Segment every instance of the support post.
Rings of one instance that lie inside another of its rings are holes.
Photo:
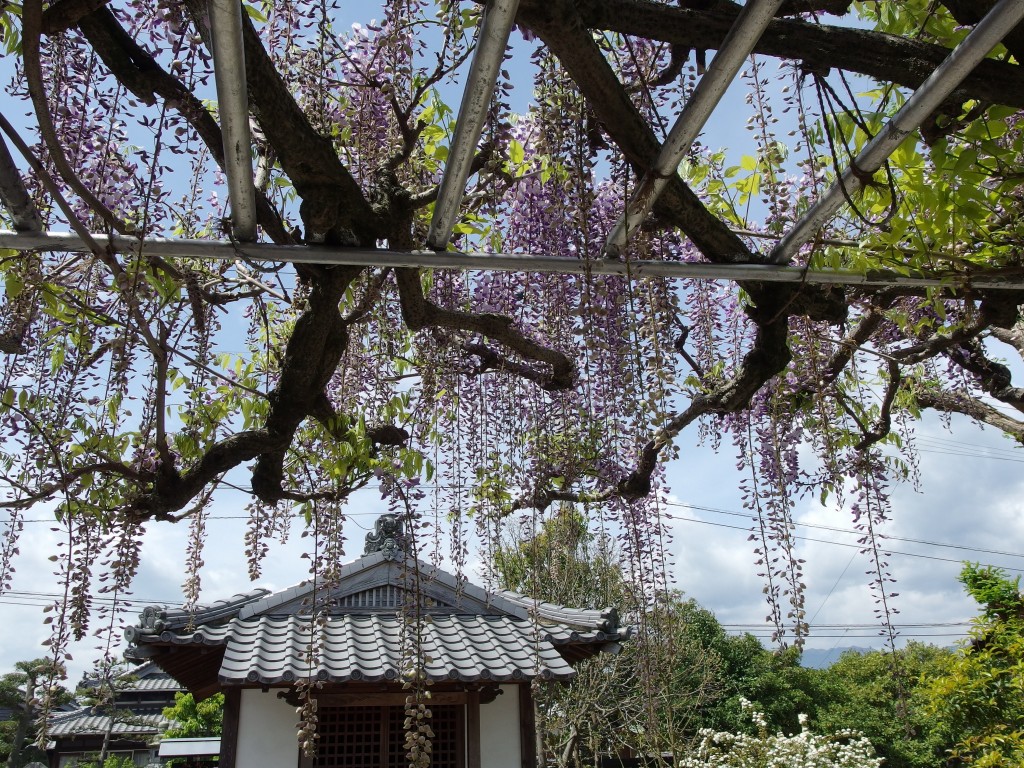
[[[540,735],[537,731],[535,704],[532,694],[531,683],[527,682],[518,685],[519,699],[520,742],[522,768],[538,768],[540,752]]]
[[[255,183],[253,179],[249,117],[242,23],[242,8],[240,0],[210,0],[209,7],[216,87],[224,144],[224,167],[227,176],[232,218],[232,236],[239,241],[250,242],[256,239]]]
[[[427,246],[434,250],[445,250],[450,239],[461,204],[472,161],[494,91],[518,5],[520,0],[493,0],[485,5],[475,51],[458,115],[454,134],[427,238]]]
[[[479,690],[469,690],[466,694],[465,710],[466,714],[466,747],[467,751],[466,768],[481,768],[481,749],[480,694]]]
[[[224,689],[224,702],[223,721],[218,768],[235,768],[241,705],[241,691],[237,686]]]

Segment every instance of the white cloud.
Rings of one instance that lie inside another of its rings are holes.
[[[948,646],[966,631],[965,626],[933,626],[962,622],[975,614],[978,609],[956,580],[963,560],[979,561],[1013,569],[1024,570],[1024,559],[976,551],[980,549],[1024,554],[1024,479],[1016,471],[1016,462],[1024,460],[1001,435],[956,419],[953,435],[944,430],[935,418],[921,423],[921,493],[904,483],[893,487],[891,518],[880,527],[881,534],[918,541],[885,540],[882,545],[894,583],[886,591],[900,593],[890,601],[896,625],[928,625],[906,628],[901,636]],[[670,514],[703,522],[673,521],[676,585],[708,608],[726,625],[763,625],[762,635],[771,631],[763,621],[769,610],[756,574],[754,543],[747,540],[752,518],[744,516],[738,486],[740,479],[731,456],[699,455],[692,448],[682,465],[669,468],[672,502],[693,506],[669,507]],[[812,632],[808,647],[829,648],[836,644],[881,647],[877,596],[870,588],[872,563],[858,548],[822,542],[827,541],[856,546],[857,536],[805,525],[851,530],[855,526],[849,511],[807,500],[797,505],[797,555],[803,559],[807,617],[816,625],[829,625]],[[963,549],[940,547],[923,541],[957,545]],[[935,560],[896,552],[930,556]],[[740,526],[744,531],[719,526]]]

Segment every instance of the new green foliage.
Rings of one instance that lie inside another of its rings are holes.
[[[982,612],[975,620],[969,638],[942,674],[928,686],[926,711],[942,734],[952,742],[947,765],[983,768],[1017,768],[1024,763],[1024,599],[1019,590],[1020,577],[1011,578],[1001,569],[967,564],[959,578],[970,594],[981,605]]]
[[[219,736],[222,732],[224,701],[224,695],[219,693],[197,702],[191,693],[176,692],[174,706],[163,709],[163,715],[174,723],[163,735],[167,738],[183,738]]]

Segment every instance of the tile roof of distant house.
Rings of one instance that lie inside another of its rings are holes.
[[[104,734],[111,723],[111,716],[94,714],[93,708],[86,707],[81,709],[55,716],[50,720],[47,730],[48,737],[99,734]],[[170,725],[170,721],[161,714],[137,715],[130,722],[114,721],[111,733],[115,735],[138,734],[142,735],[162,733]]]

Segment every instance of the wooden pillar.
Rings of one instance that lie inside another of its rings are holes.
[[[538,768],[538,744],[539,736],[537,732],[534,702],[530,683],[519,684],[519,710],[520,732],[521,760],[522,768]]]
[[[237,749],[237,741],[239,730],[241,691],[237,686],[224,689],[224,704],[222,732],[220,745],[219,768],[235,768]]]
[[[481,743],[480,700],[479,690],[469,690],[466,695],[466,709],[467,755],[466,768],[481,768]]]

